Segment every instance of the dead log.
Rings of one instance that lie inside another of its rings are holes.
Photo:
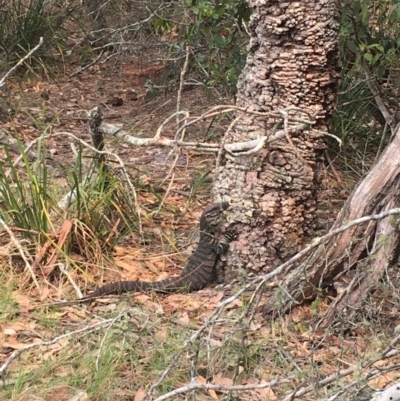
[[[285,313],[297,304],[309,299],[313,299],[319,289],[329,286],[338,287],[339,281],[349,283],[343,290],[337,291],[337,295],[325,317],[322,326],[328,326],[333,322],[335,314],[346,308],[346,318],[352,314],[381,279],[383,272],[397,261],[400,251],[399,220],[397,216],[390,216],[378,222],[373,221],[353,227],[332,238],[328,242],[317,247],[312,254],[297,267],[289,273],[284,283],[282,292],[271,297],[264,308],[264,314]],[[367,215],[380,213],[400,205],[400,124],[395,131],[393,140],[387,147],[378,161],[349,197],[338,216],[331,230],[337,229],[348,222]]]

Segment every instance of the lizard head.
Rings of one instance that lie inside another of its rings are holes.
[[[204,210],[201,216],[200,221],[200,228],[203,232],[203,230],[212,229],[217,226],[218,226],[219,222],[219,218],[224,210],[226,210],[229,206],[229,202],[222,202],[220,203],[216,203],[209,206]]]

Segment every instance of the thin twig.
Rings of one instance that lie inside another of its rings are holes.
[[[165,119],[162,123],[158,128],[154,137],[149,139],[156,141],[157,141],[160,139],[161,133],[166,125],[168,124],[171,119],[178,115],[183,114],[186,120],[189,116],[189,112],[187,111],[177,111]]]
[[[179,152],[176,156],[171,169],[166,178],[167,180],[167,178],[171,172],[172,172],[170,181],[166,191],[158,207],[158,211],[157,214],[161,211],[164,204],[166,200],[168,195],[171,190],[173,182],[174,182],[175,174],[175,173],[171,171],[173,170],[176,164],[179,157]],[[165,180],[164,178],[163,183]]]
[[[155,145],[165,147],[178,147],[195,150],[201,152],[221,152],[221,144],[216,144],[193,142],[184,142],[182,137],[178,140],[179,134],[183,134],[186,128],[197,122],[205,119],[214,118],[215,116],[234,111],[239,112],[247,113],[265,118],[272,117],[283,120],[282,113],[286,113],[287,124],[285,129],[276,131],[274,134],[267,133],[267,135],[260,134],[259,138],[254,139],[242,142],[224,144],[223,149],[234,157],[252,154],[258,152],[266,143],[270,143],[286,137],[290,134],[302,131],[310,127],[315,123],[309,119],[293,117],[288,114],[291,111],[295,111],[302,112],[308,115],[307,112],[297,108],[290,107],[279,112],[270,112],[270,113],[251,111],[246,108],[228,105],[220,105],[212,108],[207,112],[200,116],[189,121],[189,116],[188,112],[179,112],[186,113],[186,123],[180,126],[175,135],[174,139],[161,137],[161,133],[164,127],[176,113],[173,114],[162,123],[153,137],[146,138],[133,136],[119,127],[110,124],[102,123],[101,128],[105,134],[119,137],[129,144],[136,146],[148,146]],[[232,130],[234,126],[241,118],[236,118],[234,123],[230,125],[229,129]]]
[[[318,387],[322,387],[332,383],[339,379],[372,366],[376,363],[386,358],[387,354],[400,342],[400,334],[394,338],[386,349],[382,351],[380,355],[376,357],[371,360],[361,363],[361,366],[357,365],[347,369],[341,370],[329,376],[322,380],[317,383]],[[303,395],[312,391],[315,389],[315,383],[306,387],[291,393],[285,397],[282,401],[289,401],[294,399],[294,398],[303,396]]]
[[[39,43],[21,59],[10,69],[0,81],[0,88],[5,85],[5,82],[8,77],[21,65],[35,52],[42,46],[43,42],[43,37],[40,37]]]
[[[59,262],[58,261],[57,265],[61,273],[65,275],[70,283],[73,287],[74,288],[77,295],[77,298],[82,298],[83,296],[83,295],[79,287],[75,282],[72,277],[64,266],[64,264]]]
[[[230,133],[238,122],[244,115],[244,113],[240,113],[231,123],[225,133],[222,139],[218,152],[216,160],[216,169],[217,171],[221,163],[223,152],[224,149],[228,138]]]
[[[317,237],[313,239],[309,245],[304,248],[298,253],[291,258],[286,262],[281,265],[272,272],[260,277],[264,277],[263,282],[279,274],[289,267],[295,262],[300,259],[305,255],[312,249],[327,241],[329,239],[357,225],[373,220],[380,220],[387,217],[391,215],[396,215],[400,214],[400,208],[395,208],[378,214],[366,216],[356,219],[343,226],[331,231],[325,235],[321,237]],[[277,273],[272,276],[270,275],[273,273]]]
[[[82,67],[76,71],[69,75],[69,78],[71,78],[77,75],[94,65],[100,60],[103,55],[105,50],[103,48],[100,53],[98,57],[86,65]]]
[[[180,79],[178,91],[177,96],[176,112],[179,113],[181,110],[181,101],[182,95],[185,79],[186,73],[187,73],[190,56],[190,48],[187,44],[186,48],[185,61],[180,73]],[[179,114],[177,114],[177,130],[179,130],[180,121],[179,116]]]
[[[393,117],[389,112],[387,108],[383,102],[380,93],[380,89],[378,85],[376,80],[372,77],[367,67],[364,67],[364,71],[366,75],[367,79],[367,84],[373,95],[376,103],[382,115],[386,122],[390,127],[393,133],[395,130],[396,124]]]
[[[383,132],[382,133],[381,138],[378,149],[376,153],[375,159],[374,161],[374,165],[378,161],[381,155],[385,140],[388,126],[388,124],[386,121]]]
[[[196,380],[186,386],[181,387],[167,393],[161,396],[153,400],[155,401],[163,401],[178,395],[181,394],[190,392],[194,390],[205,390],[228,391],[247,391],[251,390],[264,389],[270,387],[277,386],[281,384],[288,383],[293,379],[293,377],[289,377],[284,379],[277,379],[270,382],[262,383],[258,384],[240,385],[226,385],[206,384],[198,383]]]
[[[12,241],[17,248],[21,256],[25,263],[25,265],[31,276],[33,281],[37,288],[40,295],[42,292],[40,286],[37,280],[32,267],[27,258],[24,252],[20,243],[16,238],[11,230],[7,225],[4,220],[0,218],[0,223],[4,228],[6,230]]]

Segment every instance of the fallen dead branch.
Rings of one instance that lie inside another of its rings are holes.
[[[400,142],[400,125],[392,141],[387,147],[377,163],[364,178],[347,200],[331,230],[332,240],[319,246],[307,259],[285,276],[281,294],[271,297],[265,308],[265,314],[274,314],[287,312],[295,305],[307,299],[313,299],[319,288],[337,283],[341,278],[346,284],[350,282],[345,291],[341,291],[332,304],[320,327],[328,327],[333,323],[339,311],[345,311],[348,319],[366,296],[377,284],[387,268],[397,262],[400,253],[399,242],[399,220],[395,218],[382,219],[388,216],[387,212],[396,210],[400,204],[399,192],[400,184],[400,165],[398,161],[398,150]],[[336,237],[337,231],[348,221],[358,221],[362,224],[363,218],[366,224],[355,227]],[[370,220],[378,220],[376,224]],[[378,218],[369,218],[374,215]],[[366,215],[370,217],[360,217]]]
[[[260,112],[248,110],[247,108],[229,105],[220,105],[212,108],[199,117],[193,118],[189,121],[189,112],[179,111],[171,115],[162,123],[153,137],[146,137],[146,138],[134,136],[125,131],[121,128],[107,123],[101,123],[100,128],[105,134],[123,139],[125,142],[134,146],[150,146],[175,147],[193,150],[199,152],[204,152],[219,153],[221,148],[221,144],[200,142],[189,142],[177,139],[180,133],[188,127],[200,121],[212,118],[216,116],[231,112],[236,112],[252,114],[265,119],[274,119],[283,123],[285,129],[279,129],[271,130],[271,134],[266,136],[262,135],[255,139],[243,142],[231,143],[223,143],[222,148],[229,155],[233,157],[247,155],[258,152],[265,145],[290,136],[296,133],[312,127],[314,123],[314,117],[309,115],[306,111],[295,107],[291,107],[275,112]],[[167,138],[161,136],[162,130],[169,121],[179,114],[185,114],[184,122],[177,131],[174,139]],[[294,112],[306,114],[309,118],[303,118],[295,117],[289,113]],[[235,119],[230,128],[231,131],[234,126],[240,119],[240,117]]]
[[[355,373],[362,374],[364,370],[363,376],[368,380],[374,377],[379,376],[392,369],[392,366],[375,368],[373,365],[383,360],[389,359],[395,356],[399,355],[400,351],[395,349],[395,347],[400,341],[400,335],[397,335],[383,351],[376,357],[368,361],[363,362],[359,365],[346,369],[344,369],[308,386],[290,393],[281,401],[291,401],[298,397],[300,397],[314,390],[331,384],[340,380],[340,379]],[[398,400],[398,398],[378,398],[379,401]],[[360,379],[351,382],[347,387],[355,386]],[[392,394],[392,392],[387,391],[385,395]],[[333,400],[333,396],[328,399]],[[396,365],[396,369],[400,366]],[[365,372],[369,367],[369,370]]]
[[[270,382],[266,382],[258,384],[242,385],[226,385],[206,384],[200,383],[195,380],[191,383],[187,385],[174,390],[154,399],[154,401],[163,401],[169,399],[178,395],[188,393],[195,390],[213,390],[222,392],[233,391],[237,392],[269,388],[272,387],[277,386],[281,384],[288,383],[293,379],[293,377],[289,377],[284,379],[277,379]]]

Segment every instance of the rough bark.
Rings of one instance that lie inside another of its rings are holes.
[[[312,129],[296,133],[282,140],[275,142],[255,153],[232,158],[227,155],[217,167],[214,182],[214,195],[216,199],[229,199],[233,205],[231,219],[240,235],[231,250],[226,271],[228,279],[236,275],[239,268],[268,271],[298,251],[306,238],[312,237],[316,208],[316,197],[320,180],[319,171],[325,146],[323,135],[327,130],[333,112],[339,77],[338,70],[338,12],[335,1],[321,0],[294,1],[250,0],[253,13],[249,26],[251,36],[247,62],[238,84],[237,104],[253,110],[266,112],[295,106],[314,116],[316,123]],[[278,119],[264,119],[243,115],[233,130],[228,133],[225,139],[227,143],[250,140],[272,133],[274,129],[280,128]]]
[[[332,285],[338,290],[338,295],[328,311],[322,326],[329,326],[338,312],[345,312],[347,319],[381,278],[386,269],[398,261],[400,250],[400,243],[399,220],[397,216],[390,216],[378,222],[373,221],[347,230],[327,243],[318,247],[308,259],[288,275],[284,285],[284,291],[278,295],[271,298],[265,308],[265,313],[278,312],[285,312],[297,303],[315,296],[317,287],[321,288]],[[399,159],[400,137],[400,124],[392,142],[386,149],[376,164],[353,192],[342,209],[331,231],[341,226],[345,223],[366,215],[377,214],[400,206],[400,163]],[[345,288],[340,290],[340,281],[346,283]]]

